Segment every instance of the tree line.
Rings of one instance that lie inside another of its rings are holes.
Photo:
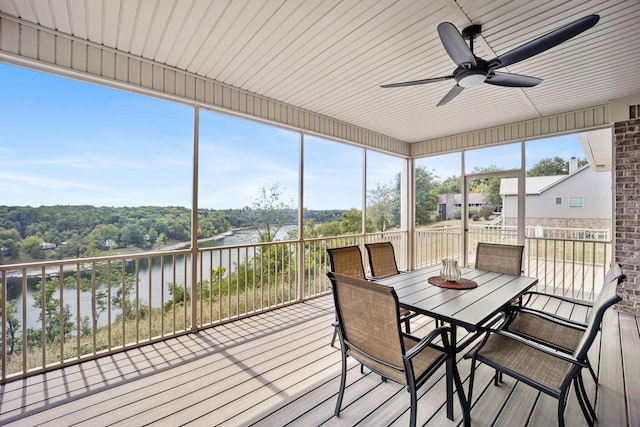
[[[0,206],[0,263],[19,262],[21,256],[35,260],[72,258],[96,255],[111,248],[134,247],[150,250],[170,243],[190,241],[191,228],[191,212],[188,208],[176,206],[159,207],[155,206],[120,207],[69,206],[57,205],[36,207],[24,206]],[[212,237],[236,228],[252,227],[261,220],[261,211],[249,207],[239,209],[217,210],[201,208],[198,213],[198,239]],[[337,210],[305,211],[305,217],[320,223],[328,221],[340,216],[343,211]],[[297,222],[297,212],[293,209],[286,209],[283,213],[286,221]],[[43,246],[44,242],[52,245]]]
[[[0,264],[32,260],[77,258],[96,255],[114,248],[133,247],[147,250],[158,249],[170,243],[190,241],[191,236],[191,212],[188,208],[176,206],[105,207],[57,205],[36,207],[24,206],[0,206]],[[283,192],[279,184],[261,188],[252,205],[237,209],[216,210],[199,208],[197,237],[201,239],[212,237],[236,228],[256,228],[261,242],[273,241],[277,232],[285,223],[296,224],[298,212],[293,205],[282,200]],[[459,194],[462,190],[460,177],[456,176],[440,179],[433,170],[417,167],[415,173],[415,212],[416,226],[424,225],[436,220],[437,200],[439,194]],[[379,183],[367,191],[367,216],[365,226],[367,232],[385,231],[400,226],[400,193],[401,177],[398,172],[393,182],[385,185]],[[305,238],[322,237],[360,233],[362,229],[362,215],[360,209],[303,210]],[[482,194],[486,206],[473,214],[487,217],[500,208],[499,177],[471,179],[469,192]],[[559,175],[568,173],[568,161],[557,157],[542,159],[527,172],[527,176]],[[500,171],[495,165],[474,169],[474,173]],[[586,164],[586,160],[579,160],[579,166]],[[27,257],[21,261],[20,255]]]

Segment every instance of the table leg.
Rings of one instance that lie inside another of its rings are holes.
[[[447,416],[450,420],[454,420],[453,409],[453,375],[455,367],[456,359],[456,349],[457,341],[456,326],[451,324],[450,334],[449,357],[447,361],[446,378],[446,385],[447,407]]]
[[[449,356],[447,361],[446,378],[447,408],[447,416],[450,420],[454,420],[453,411],[453,385],[454,381],[461,406],[461,410],[463,415],[463,423],[464,427],[470,427],[470,405],[465,396],[463,387],[457,368],[456,360],[457,352],[457,340],[456,327],[455,325],[451,325]]]

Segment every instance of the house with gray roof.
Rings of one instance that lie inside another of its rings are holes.
[[[571,159],[570,164],[570,173],[566,175],[535,177],[527,177],[525,185],[526,193],[525,203],[526,217],[526,225],[528,229],[537,229],[536,237],[547,237],[541,230],[556,228],[584,230],[610,230],[612,226],[612,202],[611,175],[607,172],[595,172],[589,164],[578,168],[576,159]],[[500,181],[500,194],[503,200],[503,224],[517,226],[518,201],[517,196],[517,178],[507,178]],[[581,238],[589,237],[581,230],[575,237]]]
[[[462,195],[449,193],[450,194],[440,194],[437,198],[437,206],[438,216],[440,220],[446,220],[454,218],[454,213],[457,211],[461,211],[462,205]],[[484,204],[484,195],[477,193],[470,193],[468,196],[468,210],[477,209]]]

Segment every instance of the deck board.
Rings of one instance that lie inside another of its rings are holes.
[[[330,346],[334,313],[330,296],[321,298],[127,351],[2,385],[0,399],[0,424],[15,425],[182,425],[202,426],[219,425],[293,426],[408,425],[409,395],[403,388],[392,382],[383,382],[371,371],[361,375],[358,363],[350,359],[342,411],[339,417],[333,416],[340,377],[340,351]],[[636,360],[640,347],[638,322],[634,316],[609,311],[590,356],[599,373],[596,404],[600,427],[640,425],[640,372]],[[534,426],[555,424],[557,401],[507,377],[499,387],[493,386],[493,370],[481,365],[477,370],[471,413],[473,426]],[[419,391],[418,424],[427,426],[460,425],[462,418],[459,402],[454,403],[454,422],[446,419],[444,367]],[[531,305],[584,321],[585,311],[537,297]],[[573,392],[565,415],[568,426],[585,424]],[[420,316],[412,319],[412,332],[420,337],[434,327],[433,320]],[[462,359],[457,363],[466,392],[468,387],[470,362]],[[587,390],[593,400],[596,396],[596,385],[586,375]]]

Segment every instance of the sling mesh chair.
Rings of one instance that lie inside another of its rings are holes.
[[[359,246],[347,246],[338,248],[328,248],[327,251],[330,261],[330,267],[332,272],[365,280],[366,278],[362,260],[362,254]],[[412,313],[408,310],[402,308],[400,313],[405,325],[406,331],[410,333],[410,318]],[[335,327],[330,346],[334,346],[338,331],[336,321],[333,325]]]
[[[398,270],[393,246],[391,242],[381,242],[375,243],[365,244],[369,260],[369,265],[371,269],[371,273],[374,278],[385,278],[400,274],[400,271]]]
[[[369,265],[371,270],[371,274],[374,280],[394,276],[402,273],[397,267],[394,248],[391,242],[380,242],[365,244],[369,260]],[[401,307],[401,317],[405,324],[405,331],[410,334],[410,319],[418,315]]]
[[[500,273],[516,275],[521,275],[522,271],[522,262],[524,246],[479,242],[476,248],[475,268],[482,270]],[[513,301],[513,304],[521,305],[521,298]]]
[[[608,286],[615,288],[624,277],[619,265],[615,265],[605,274],[604,288],[593,304],[550,294],[544,294],[532,291],[530,294],[544,295],[550,298],[589,308],[586,323],[582,323],[540,310],[528,307],[510,307],[505,325],[501,328],[566,353],[572,354],[577,348],[595,313],[594,307],[600,306],[601,302],[611,291],[607,291]],[[596,382],[596,376],[589,361],[585,359],[592,377]]]
[[[471,405],[474,378],[477,362],[483,363],[496,370],[495,383],[499,383],[502,373],[510,376],[541,391],[546,394],[558,399],[558,426],[564,426],[564,411],[570,387],[573,382],[580,406],[588,424],[593,425],[597,416],[587,397],[581,374],[581,369],[588,366],[587,353],[593,342],[601,324],[604,313],[610,307],[621,300],[616,291],[617,285],[622,278],[620,277],[606,285],[597,304],[594,304],[584,331],[575,351],[571,354],[560,352],[553,348],[525,338],[505,330],[492,330],[487,332],[483,340],[464,357],[472,359],[468,399]]]
[[[512,245],[478,242],[476,249],[475,268],[482,270],[515,275],[521,275],[522,271],[522,262],[524,246],[520,245]]]
[[[339,416],[345,389],[347,370],[347,357],[351,356],[360,363],[379,375],[384,379],[390,379],[406,386],[410,396],[410,425],[415,427],[417,411],[417,391],[449,358],[448,327],[436,328],[421,340],[401,331],[398,298],[393,288],[381,284],[329,272],[340,331],[340,337],[342,358],[340,388],[334,414]],[[454,369],[453,376],[458,392],[462,391],[462,385],[456,369]],[[462,396],[458,393],[461,406],[466,404]]]

